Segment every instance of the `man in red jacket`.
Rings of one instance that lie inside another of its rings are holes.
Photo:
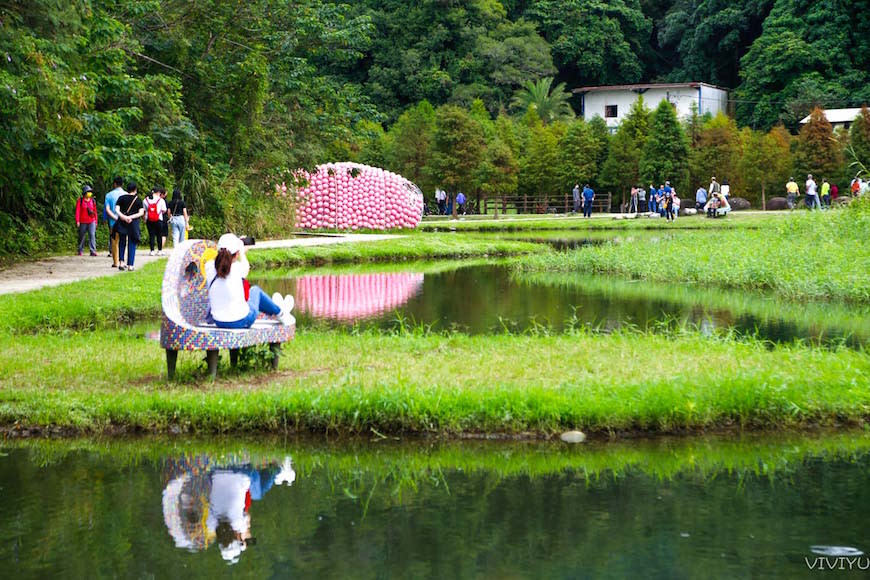
[[[79,236],[78,251],[79,256],[83,255],[84,244],[86,233],[89,237],[89,242],[90,256],[97,256],[95,241],[95,236],[98,217],[97,218],[96,203],[93,197],[93,192],[90,185],[84,185],[82,189],[82,194],[76,203],[75,212],[76,225],[78,229]]]

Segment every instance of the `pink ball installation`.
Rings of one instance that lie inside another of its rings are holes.
[[[378,168],[351,162],[321,164],[312,175],[306,172],[301,175],[309,184],[298,192],[299,203],[296,212],[296,226],[302,229],[333,229],[350,230],[367,229],[378,230],[416,227],[420,223],[423,210],[423,194],[417,186],[400,175]]]
[[[297,279],[295,297],[298,310],[314,317],[342,321],[360,320],[380,315],[401,306],[420,291],[423,285],[424,273],[386,273],[339,275],[321,275],[303,276]]]

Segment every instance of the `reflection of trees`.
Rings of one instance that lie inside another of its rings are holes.
[[[755,437],[643,441],[574,447],[551,443],[347,444],[337,446],[299,444],[294,450],[301,476],[291,489],[268,495],[250,507],[258,541],[234,571],[246,575],[265,577],[504,577],[628,577],[643,569],[646,576],[690,577],[793,576],[800,561],[788,557],[818,541],[849,544],[861,541],[870,508],[870,493],[865,484],[870,438],[853,432],[827,437],[789,435],[775,440]],[[159,498],[166,475],[161,454],[168,450],[145,443],[15,442],[30,454],[13,449],[0,470],[5,507],[0,513],[0,560],[11,577],[58,575],[70,577],[151,575],[161,577],[225,575],[225,563],[211,553],[189,554],[176,548],[164,529]],[[227,454],[193,442],[196,453],[221,458]]]

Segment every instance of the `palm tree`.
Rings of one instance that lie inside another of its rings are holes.
[[[534,105],[542,121],[546,124],[559,120],[571,120],[575,115],[569,103],[570,94],[565,89],[565,83],[560,83],[550,90],[554,77],[548,77],[533,81],[526,81],[521,89],[516,92],[510,105],[515,109],[521,111],[526,111],[530,106]]]

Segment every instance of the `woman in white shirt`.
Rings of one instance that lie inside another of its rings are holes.
[[[246,259],[243,241],[232,233],[222,235],[218,242],[218,254],[214,261],[209,261],[206,265],[206,273],[211,313],[216,325],[221,328],[248,328],[254,324],[260,312],[277,317],[284,324],[289,326],[296,322],[291,312],[295,301],[291,295],[283,297],[277,292],[270,298],[257,286],[250,286],[249,297],[245,298],[246,277],[251,267]]]

